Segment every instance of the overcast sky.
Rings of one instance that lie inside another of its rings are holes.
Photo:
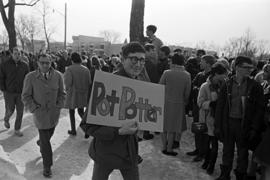
[[[156,34],[166,44],[178,44],[193,45],[200,41],[204,41],[208,43],[213,42],[222,46],[230,37],[240,37],[248,27],[256,34],[256,39],[261,39],[270,40],[270,0],[146,0],[145,8],[144,23],[145,28],[149,24],[155,24],[158,28]],[[51,25],[56,27],[57,30],[53,37],[56,41],[63,41],[64,29],[64,17],[57,12],[64,13],[64,4],[67,3],[67,35],[68,42],[72,42],[72,35],[80,35],[99,36],[99,32],[103,30],[113,30],[120,33],[122,41],[129,36],[129,25],[131,5],[131,0],[48,0],[51,8],[56,10],[50,17]],[[27,13],[31,12],[31,8],[23,7],[17,7],[17,15],[21,13]],[[35,16],[40,16],[35,10],[34,12]]]

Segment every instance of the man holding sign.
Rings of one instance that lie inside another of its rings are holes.
[[[91,123],[91,125],[87,130],[87,134],[88,134],[94,137],[89,149],[89,153],[90,157],[94,160],[94,166],[92,180],[107,180],[111,172],[115,169],[119,169],[124,179],[125,180],[139,180],[138,163],[138,143],[137,139],[136,134],[138,130],[138,122],[135,121],[136,117],[127,121],[123,121],[121,127],[112,127],[100,125],[95,125]],[[134,79],[138,79],[139,74],[142,72],[145,62],[145,50],[139,43],[135,42],[131,42],[123,47],[122,52],[123,57],[122,61],[123,67],[118,71],[114,74],[121,76]],[[98,99],[94,100],[92,99],[98,97],[103,98],[105,95],[101,93],[105,93],[104,86],[102,89],[102,84],[100,83],[99,89],[93,90],[91,99],[94,101],[89,103],[93,106],[88,110],[92,112],[98,112],[97,108],[92,105],[99,100]],[[99,106],[101,114],[109,116],[106,110],[106,104],[112,107],[112,102],[116,103],[122,101],[115,96],[116,91],[112,90],[112,94],[109,99],[107,94],[106,99],[110,100],[110,104],[105,102]],[[91,118],[88,111],[88,119]],[[114,112],[113,108],[110,113]],[[111,99],[116,99],[115,102]],[[99,91],[101,88],[101,92]]]

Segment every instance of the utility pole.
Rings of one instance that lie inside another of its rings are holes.
[[[67,26],[67,3],[65,3],[65,22],[64,35],[64,48],[66,51],[66,40]]]

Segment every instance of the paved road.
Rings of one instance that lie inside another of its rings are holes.
[[[42,172],[42,160],[36,142],[38,138],[38,133],[33,123],[31,114],[26,113],[23,120],[22,129],[24,136],[20,138],[13,135],[13,128],[6,130],[3,125],[3,121],[0,120],[0,175],[0,180],[37,180],[44,179],[41,174]],[[192,158],[185,155],[185,152],[191,150],[193,147],[193,141],[192,134],[188,131],[183,134],[183,139],[181,143],[181,147],[178,151],[179,155],[176,157],[172,157],[164,156],[160,151],[161,148],[160,137],[156,136],[154,140],[150,141],[142,141],[139,145],[139,153],[144,158],[143,162],[140,166],[140,180],[147,180],[212,180],[214,178],[207,175],[204,171],[200,169],[200,163],[193,163]],[[62,110],[59,124],[52,139],[52,145],[54,153],[53,179],[58,180],[87,180],[91,179],[93,165],[93,161],[89,157],[87,152],[91,138],[87,140],[83,138],[83,132],[79,129],[76,137],[72,137],[68,136],[67,131],[69,127],[68,110]],[[116,169],[110,177],[110,180],[122,180],[120,173]],[[0,119],[3,117],[4,109],[4,104],[3,100],[0,100]],[[11,122],[11,127],[13,127],[14,118]],[[78,126],[79,117],[76,115]],[[217,177],[217,172],[213,175]]]

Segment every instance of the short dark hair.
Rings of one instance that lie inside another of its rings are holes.
[[[210,55],[205,55],[201,57],[203,58],[201,59],[205,60],[206,63],[211,65],[211,66],[216,62],[216,58],[214,56]]]
[[[147,52],[153,49],[155,49],[155,46],[154,45],[150,43],[146,43],[144,46],[144,47]]]
[[[185,57],[183,55],[175,54],[171,57],[171,60],[172,64],[180,65],[184,65],[185,61]]]
[[[197,50],[196,54],[197,56],[202,55],[202,56],[206,54],[205,50],[201,49],[200,49],[198,50]]]
[[[81,56],[78,54],[80,53],[74,52],[71,54],[71,58],[72,62],[77,63],[81,63],[82,61]]]
[[[41,57],[45,58],[49,58],[47,59],[51,60],[51,56],[49,54],[45,53],[42,53],[38,55],[38,61]]]
[[[182,54],[182,49],[178,48],[173,51],[174,53],[181,52]]]
[[[244,63],[250,64],[253,65],[252,61],[249,57],[245,56],[237,56],[235,60],[235,67],[243,64]]]
[[[223,74],[227,73],[227,69],[225,67],[222,63],[217,62],[213,64],[211,68],[211,75],[220,74],[218,75]]]
[[[125,59],[128,55],[128,54],[133,53],[145,53],[145,50],[143,46],[138,42],[134,41],[135,42],[131,42],[127,44],[122,47],[122,54]]]
[[[156,33],[157,27],[155,25],[148,25],[147,28],[148,31],[152,31],[154,35],[155,31]]]
[[[170,48],[167,46],[163,45],[162,47],[161,45],[160,51],[164,52],[167,57],[170,53]]]

